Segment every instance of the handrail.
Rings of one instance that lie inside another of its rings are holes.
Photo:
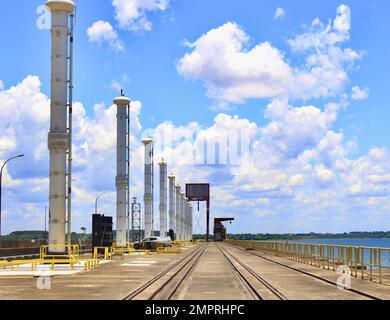
[[[382,284],[390,285],[390,248],[380,247],[357,246],[334,244],[321,244],[273,241],[258,241],[228,240],[225,242],[240,246],[246,249],[254,250],[285,258],[317,267],[330,270],[337,271],[342,267],[347,267],[351,275],[355,277],[359,276],[363,279],[368,279],[371,281],[376,281]]]

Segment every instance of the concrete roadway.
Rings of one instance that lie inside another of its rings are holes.
[[[99,269],[70,276],[60,276],[51,278],[51,290],[38,290],[36,278],[0,278],[0,300],[13,299],[58,300],[117,300],[121,299],[178,260],[196,248],[192,247],[185,250],[179,255],[168,255],[134,256],[128,257],[124,260],[115,260],[105,264]],[[195,269],[185,281],[175,298],[182,300],[248,300],[252,298],[248,291],[228,264],[215,243],[210,243]],[[218,244],[223,246],[233,255],[237,257],[285,295],[288,299],[317,300],[362,300],[367,298],[355,293],[337,288],[336,286],[275,264],[252,255],[241,249],[227,244]],[[314,267],[267,255],[268,258],[325,278],[334,283],[340,275],[335,272],[321,269]],[[390,288],[361,279],[352,279],[352,288],[358,289],[385,299],[390,299]]]

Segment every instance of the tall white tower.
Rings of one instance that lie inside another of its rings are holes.
[[[187,203],[185,196],[185,192],[181,193],[181,207],[180,224],[180,228],[181,240],[184,241],[185,241],[185,226],[184,228],[185,223],[186,201]]]
[[[193,239],[193,206],[190,202],[189,204],[189,241],[192,241]]]
[[[167,235],[167,181],[167,163],[166,163],[163,158],[159,164],[160,170],[160,203],[159,207],[160,215],[160,237],[166,237]]]
[[[144,145],[145,149],[144,162],[144,205],[145,219],[144,217],[145,225],[145,238],[149,238],[152,237],[153,229],[153,184],[154,180],[153,175],[154,177],[153,170],[154,165],[153,156],[153,138],[147,137],[142,141]]]
[[[169,182],[169,231],[171,231],[171,230],[175,233],[176,228],[175,223],[175,176],[172,174],[168,176]]]
[[[176,190],[176,207],[175,224],[175,228],[176,240],[180,241],[181,239],[180,228],[181,210],[181,188],[179,184],[177,184],[175,188]]]
[[[69,138],[67,124],[68,93],[69,69],[69,37],[70,33],[69,26],[69,17],[74,11],[75,5],[72,0],[49,0],[46,4],[52,14],[52,22],[51,35],[52,39],[51,58],[51,96],[50,119],[50,131],[48,137],[48,146],[50,154],[49,195],[49,245],[61,245],[66,243],[65,235],[66,213],[66,199],[67,195],[66,188],[67,167],[66,164],[69,147]],[[51,248],[52,253],[60,253],[65,251],[65,247]]]
[[[185,196],[185,193],[184,195],[184,213],[183,218],[184,216],[183,223],[183,230],[185,241],[188,241],[188,224],[189,208],[189,204],[188,200]]]
[[[190,202],[187,202],[186,205],[186,214],[185,225],[186,241],[190,241],[190,209]]]
[[[117,105],[117,165],[116,188],[117,193],[116,212],[116,245],[119,247],[127,247],[127,229],[128,207],[128,203],[129,199],[128,194],[129,183],[128,160],[128,122],[129,118],[130,99],[123,96],[121,96],[114,99],[114,104]]]

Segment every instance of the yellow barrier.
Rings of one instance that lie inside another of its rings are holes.
[[[242,247],[248,250],[255,250],[295,261],[330,270],[336,271],[341,266],[347,266],[354,277],[359,277],[384,284],[390,284],[390,248],[357,246],[347,246],[327,244],[311,244],[283,242],[259,241],[242,241],[228,240],[225,242]]]
[[[112,251],[110,247],[94,247],[93,258],[93,259],[97,259],[110,260],[112,255]],[[103,250],[103,254],[102,252]]]
[[[149,255],[151,254],[150,250],[137,250],[133,248],[119,247],[113,247],[111,248],[112,252],[112,255],[118,255],[122,257],[124,260],[124,255],[127,254],[139,253],[147,255]]]
[[[157,248],[157,254],[180,254],[182,251],[183,250],[179,247],[176,246],[172,247],[161,247]]]
[[[44,245],[40,247],[40,259],[73,259],[78,258],[79,254],[79,246],[77,245]],[[51,250],[55,250],[54,251],[58,250],[64,252],[58,254],[54,253],[50,253]]]
[[[31,265],[31,271],[37,271],[37,265],[50,265],[51,271],[55,271],[55,266],[59,264],[64,264],[69,265],[70,269],[74,270],[75,265],[79,265],[84,261],[84,270],[90,270],[99,268],[100,264],[99,260],[95,259],[54,259],[50,260],[46,259],[37,259],[33,260],[26,260],[4,261],[0,261],[0,269],[5,269],[10,267],[11,271],[15,271],[15,267],[19,267],[23,265]]]
[[[181,247],[189,246],[195,243],[191,242],[192,241],[174,241],[172,242],[174,246]]]

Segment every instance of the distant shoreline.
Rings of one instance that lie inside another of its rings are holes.
[[[339,233],[308,233],[286,234],[250,234],[252,233],[244,234],[227,234],[228,238],[232,240],[241,240],[270,241],[268,240],[282,241],[289,240],[287,241],[310,240],[326,240],[349,239],[390,239],[390,231],[377,231],[373,232],[361,232]],[[205,235],[194,235],[194,239],[204,239]]]

